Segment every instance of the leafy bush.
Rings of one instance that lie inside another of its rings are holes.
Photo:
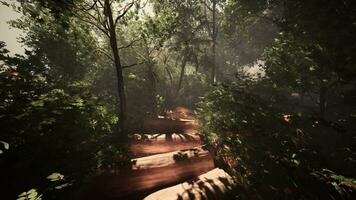
[[[46,67],[37,56],[28,52],[27,57],[16,57],[1,56],[3,63],[0,69],[0,113],[1,141],[6,141],[4,148],[3,154],[0,155],[0,169],[2,196],[6,199],[13,199],[24,191],[31,191],[31,194],[24,193],[21,198],[27,195],[38,196],[30,189],[35,188],[46,199],[70,199],[69,191],[78,191],[80,185],[102,165],[113,162],[108,159],[118,159],[111,155],[121,155],[120,159],[124,160],[126,154],[122,145],[118,145],[114,128],[118,120],[110,106],[91,93],[85,85],[80,82],[60,88],[56,87],[48,77]],[[55,171],[64,175],[65,182],[58,185],[51,184],[46,178]],[[68,190],[59,194],[54,194],[57,189]]]
[[[221,165],[230,170],[236,177],[241,186],[238,194],[245,199],[350,199],[355,196],[355,179],[345,177],[356,177],[355,152],[352,136],[352,130],[341,130],[336,128],[335,123],[325,121],[302,109],[298,109],[288,94],[281,94],[279,88],[275,88],[266,81],[256,81],[245,79],[228,85],[222,84],[211,89],[204,97],[199,105],[199,116],[208,142],[215,151]],[[352,123],[351,118],[347,123]],[[323,168],[328,168],[334,171],[327,170]]]

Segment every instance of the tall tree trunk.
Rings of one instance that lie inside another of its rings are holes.
[[[151,62],[150,61],[147,65],[148,68],[147,73],[149,81],[150,81],[150,92],[152,108],[152,114],[155,116],[157,116],[157,108],[156,97],[157,93],[156,88],[156,81],[155,76],[153,70],[153,63]]]
[[[154,64],[150,55],[149,48],[146,38],[142,38],[144,39],[145,46],[145,50],[147,62],[146,61],[147,71],[147,79],[149,80],[150,84],[149,83],[150,99],[150,103],[152,107],[151,110],[153,116],[157,116],[158,115],[157,108],[156,97],[157,93],[156,82],[156,78],[153,70]]]
[[[170,87],[166,87],[165,90],[166,98],[164,102],[165,104],[164,109],[165,107],[165,109],[170,107],[171,106],[172,106],[173,99],[173,95],[174,95],[172,91],[172,90],[174,87],[173,77],[171,72],[166,63],[165,69],[169,77],[170,81]]]
[[[120,100],[119,105],[120,103],[119,120],[119,127],[121,132],[125,133],[126,131],[127,112],[126,107],[126,97],[124,87],[123,72],[121,64],[120,59],[117,42],[116,33],[116,27],[114,23],[113,18],[110,2],[109,0],[105,0],[105,13],[108,19],[109,25],[108,30],[109,28],[109,34],[110,44],[112,51],[114,59],[114,62],[117,74],[117,79],[119,99]]]
[[[169,66],[165,66],[165,69],[169,77],[170,81],[170,85],[172,88],[174,84],[173,81],[173,77],[171,72],[169,68],[167,67]]]
[[[213,16],[212,23],[212,65],[211,80],[213,84],[216,82],[216,75],[217,71],[216,60],[216,42],[217,34],[216,17],[216,12],[217,12],[216,8],[216,4],[217,4],[216,0],[213,0],[212,3],[212,12]]]
[[[176,97],[177,97],[182,86],[183,81],[184,77],[186,64],[188,57],[187,50],[185,50],[183,57],[183,59],[181,67],[181,71],[178,84],[177,86]]]

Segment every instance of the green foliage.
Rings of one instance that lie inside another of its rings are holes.
[[[341,175],[339,175],[332,171],[327,169],[322,169],[321,171],[317,171],[312,173],[311,175],[315,177],[316,177],[316,179],[324,183],[324,187],[326,187],[330,190],[334,192],[335,197],[341,198],[344,197],[351,199],[352,198],[356,195],[355,193],[356,189],[356,181],[355,179],[347,178]]]
[[[38,194],[38,191],[37,193],[36,189],[30,189],[29,191],[21,193],[18,197],[17,200],[41,200],[42,195]]]
[[[354,79],[355,71],[354,64],[356,59],[352,56],[355,49],[355,41],[353,36],[356,32],[355,21],[356,23],[356,15],[350,13],[354,13],[356,9],[356,5],[351,1],[345,1],[342,3],[336,0],[326,2],[321,0],[313,0],[308,2],[288,1],[286,14],[282,24],[283,28],[291,32],[299,38],[306,38],[310,44],[319,46],[319,48],[314,54],[315,61],[322,67],[336,72],[344,79]]]
[[[354,1],[320,0],[301,1],[289,0],[168,0],[155,0],[146,2],[136,1],[128,13],[118,21],[116,33],[121,63],[124,67],[125,90],[128,100],[129,129],[137,131],[146,117],[164,113],[168,109],[178,106],[194,107],[199,100],[199,115],[207,141],[216,152],[220,163],[232,172],[240,183],[239,197],[247,199],[351,199],[355,194],[355,140],[354,133],[356,121],[355,49],[356,21]],[[2,1],[0,3],[22,13],[21,19],[11,22],[12,26],[25,31],[21,41],[28,49],[24,55],[10,56],[4,42],[0,42],[0,155],[0,183],[4,190],[2,197],[10,199],[70,199],[85,181],[105,165],[127,165],[128,156],[125,144],[126,135],[119,138],[116,127],[121,117],[116,115],[118,108],[117,79],[107,35],[93,31],[96,15],[100,18],[100,26],[106,27],[105,13],[84,9],[94,15],[85,19],[77,17],[80,5],[101,10],[99,1],[63,0],[58,1],[42,0],[21,1],[20,6]],[[253,79],[245,74],[247,66],[261,63],[260,69],[265,75]],[[208,80],[214,67],[220,84],[209,88]],[[112,12],[117,14],[115,5]],[[92,23],[82,22],[93,19]],[[127,1],[115,1],[123,4]],[[208,88],[206,95],[200,98]]]
[[[99,59],[98,55],[96,51],[97,44],[95,43],[96,39],[92,35],[88,26],[80,22],[79,20],[67,15],[63,15],[59,19],[55,16],[51,9],[47,7],[50,2],[44,3],[44,5],[35,1],[29,1],[22,4],[22,8],[24,16],[21,19],[10,22],[12,26],[26,31],[26,35],[21,39],[23,44],[35,50],[37,55],[42,57],[41,63],[51,66],[46,70],[50,71],[50,78],[58,82],[57,85],[61,84],[62,85],[70,84],[69,82],[79,81],[84,79],[88,72],[96,67],[96,60]]]
[[[18,55],[10,56],[3,42],[0,43],[0,113],[1,139],[10,144],[11,148],[1,155],[0,166],[1,176],[0,185],[5,189],[2,195],[5,199],[14,199],[17,195],[22,194],[17,198],[28,199],[44,198],[49,199],[70,199],[76,193],[80,192],[80,187],[89,177],[94,175],[99,167],[113,162],[113,158],[124,166],[127,153],[122,145],[117,144],[115,127],[118,120],[112,103],[108,100],[101,98],[93,92],[89,83],[93,82],[89,73],[95,73],[97,65],[95,51],[95,45],[87,27],[70,20],[67,27],[57,23],[46,9],[42,10],[24,3],[23,9],[30,9],[38,14],[42,20],[36,21],[38,16],[25,15],[21,21],[12,24],[27,30],[26,43],[32,49],[26,51],[26,55],[22,56]],[[61,171],[66,179],[48,182],[45,178],[54,171]],[[22,193],[28,189],[34,187],[38,189]],[[41,195],[34,192],[40,191]],[[114,157],[120,154],[120,158]]]
[[[199,106],[199,117],[203,125],[203,130],[209,143],[216,152],[220,163],[232,172],[240,183],[241,196],[248,199],[253,198],[273,199],[278,198],[286,199],[297,198],[316,199],[320,197],[327,199],[333,198],[350,199],[355,194],[353,178],[344,178],[350,186],[342,193],[336,193],[325,185],[329,184],[324,180],[313,175],[326,166],[337,174],[342,174],[348,177],[355,177],[355,164],[352,160],[354,153],[348,154],[347,151],[355,152],[352,139],[352,128],[346,130],[342,135],[328,123],[307,112],[303,112],[300,106],[296,106],[286,94],[280,94],[278,90],[271,90],[272,86],[266,81],[256,81],[245,79],[228,85],[223,84],[213,88],[205,95]],[[338,175],[326,174],[327,179],[335,179]],[[342,181],[335,181],[335,187],[342,187]],[[353,119],[349,119],[345,124],[352,123]]]
[[[200,116],[205,134],[223,164],[234,173],[241,184],[241,197],[251,199],[353,199],[355,195],[355,153],[354,126],[355,120],[352,116],[355,111],[354,95],[355,89],[354,66],[356,62],[349,57],[354,52],[355,42],[350,36],[355,33],[355,14],[348,14],[355,11],[355,5],[349,1],[344,2],[315,0],[306,2],[298,1],[261,1],[232,1],[227,5],[224,29],[232,44],[241,44],[247,37],[248,50],[256,48],[251,60],[258,58],[264,61],[262,66],[265,76],[254,80],[247,79],[240,74],[234,83],[226,83],[211,89],[200,103]],[[271,37],[270,32],[273,28],[267,30],[267,37],[275,40],[263,48],[253,44],[263,43],[255,32],[255,25],[267,22],[278,27],[278,35]],[[243,59],[248,60],[251,56],[245,55]]]
[[[57,172],[56,172],[46,177],[52,182],[55,182],[50,186],[48,186],[47,190],[51,190],[56,189],[54,190],[59,190],[72,185],[72,183],[66,183],[65,180],[64,175],[61,174]],[[19,196],[18,194],[17,200],[41,200],[43,195],[38,193],[36,189],[30,189],[30,190],[26,192],[22,192]]]
[[[280,28],[276,22],[275,18],[279,16],[279,13],[274,11],[280,9],[276,5],[276,1],[255,0],[247,1],[235,0],[228,2],[224,11],[223,32],[224,33],[226,49],[234,50],[234,52],[229,60],[231,64],[236,62],[241,66],[250,64],[260,58],[263,53],[265,48],[271,44],[276,36]]]
[[[49,181],[54,181],[63,180],[64,178],[65,177],[61,174],[57,172],[53,173],[51,175],[47,176],[47,179],[51,180]]]
[[[70,94],[61,89],[52,89],[46,93],[39,95],[34,99],[28,99],[28,102],[15,102],[23,97],[21,96],[13,96],[13,99],[5,99],[14,103],[4,108],[1,113],[9,113],[1,118],[2,130],[6,133],[2,135],[13,147],[6,156],[1,161],[2,172],[7,172],[1,176],[3,177],[2,181],[8,181],[8,185],[16,186],[17,190],[32,184],[36,184],[43,182],[42,177],[54,170],[60,170],[69,177],[69,181],[75,181],[79,183],[87,176],[94,173],[98,166],[107,159],[98,153],[105,150],[110,144],[107,139],[112,138],[113,128],[116,122],[114,113],[107,112],[105,106],[95,97],[87,93],[79,94]],[[12,162],[13,158],[21,160],[21,163]],[[27,173],[27,169],[33,169],[31,173]],[[29,182],[25,180],[33,180]],[[40,188],[44,187],[40,184]]]
[[[7,150],[8,150],[10,146],[7,142],[1,141],[0,142],[3,146],[4,149]],[[0,154],[4,153],[3,152],[3,150],[0,150]]]
[[[313,57],[313,50],[321,47],[320,46],[294,39],[289,33],[280,32],[279,37],[275,38],[275,42],[273,43],[272,47],[267,49],[264,54],[264,60],[267,61],[264,66],[266,74],[279,87],[289,87],[297,91],[302,92],[313,91],[319,88],[323,81],[327,81],[331,82],[337,78],[330,71],[326,71],[316,63]]]

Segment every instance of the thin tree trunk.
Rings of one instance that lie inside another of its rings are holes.
[[[196,55],[194,55],[194,59],[196,67],[195,65],[195,71],[198,72],[199,68],[199,63],[198,56]]]
[[[118,49],[115,26],[113,19],[112,11],[111,8],[109,0],[105,0],[105,11],[108,18],[109,26],[109,30],[110,44],[112,51],[114,59],[114,62],[117,74],[117,79],[119,99],[120,101],[119,122],[120,131],[124,133],[126,132],[126,122],[127,118],[126,103],[126,97],[124,87],[123,73]]]
[[[173,98],[172,99],[173,95],[172,88],[173,90],[174,86],[173,77],[171,72],[167,65],[166,64],[165,69],[167,72],[169,76],[170,82],[170,87],[166,87],[165,89],[166,99],[164,103],[165,103],[165,108],[169,108],[172,104]]]
[[[169,68],[167,67],[169,66],[165,66],[165,69],[168,75],[169,75],[170,83],[171,87],[173,87],[173,77],[171,72]]]
[[[156,81],[154,75],[153,68],[153,64],[152,62],[148,62],[147,65],[148,70],[147,71],[148,78],[150,82],[150,92],[152,108],[152,113],[155,117],[158,113],[157,112],[156,95]]]
[[[177,89],[177,95],[175,96],[178,96],[180,89],[181,89],[184,77],[186,64],[188,56],[186,52],[187,51],[185,51],[182,63],[181,70],[181,71],[178,84]]]
[[[217,36],[216,21],[216,4],[217,4],[216,0],[213,0],[212,5],[213,3],[212,8],[213,16],[212,23],[213,27],[212,28],[212,69],[211,80],[213,84],[216,82],[216,70],[217,72],[216,65],[216,40]]]
[[[157,92],[156,83],[156,78],[153,70],[154,64],[150,56],[149,48],[146,38],[144,38],[145,47],[146,53],[145,51],[146,55],[147,63],[146,61],[147,71],[147,77],[150,83],[149,87],[150,93],[150,98],[152,109],[151,111],[153,116],[157,116],[158,115],[157,110],[156,96]]]

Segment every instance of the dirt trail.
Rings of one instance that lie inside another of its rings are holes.
[[[224,183],[231,183],[232,178],[215,168],[213,158],[203,144],[201,135],[196,121],[191,111],[185,108],[180,107],[171,112],[167,113],[166,118],[147,119],[144,123],[145,133],[136,134],[132,135],[131,150],[136,158],[131,159],[132,165],[130,169],[122,170],[118,174],[112,173],[106,173],[96,177],[94,183],[91,187],[90,194],[87,199],[173,199],[192,199],[192,195],[188,192],[194,191],[198,194],[210,194],[210,199],[219,199],[219,195],[225,193],[227,186],[218,181],[223,179],[228,181]],[[209,178],[217,182],[219,187],[212,188],[209,184],[213,182],[203,182]],[[190,185],[189,191],[182,190],[177,184]],[[203,188],[191,190],[196,187],[195,178]],[[207,199],[202,195],[197,195],[193,199]],[[172,196],[167,195],[172,192]],[[159,191],[164,188],[164,191]]]

